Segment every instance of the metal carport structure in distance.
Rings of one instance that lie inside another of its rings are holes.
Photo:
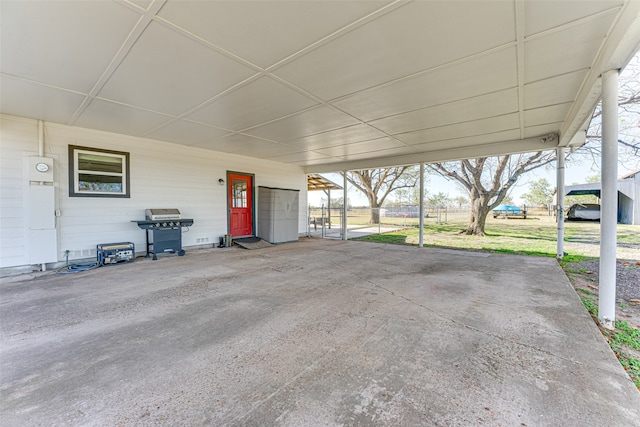
[[[640,171],[635,171],[619,178],[616,184],[618,201],[618,222],[628,224],[640,225]],[[565,196],[578,195],[593,195],[599,199],[601,195],[601,182],[592,183],[576,184],[565,187]]]

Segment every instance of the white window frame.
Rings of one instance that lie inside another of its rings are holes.
[[[130,198],[130,189],[129,178],[130,172],[129,163],[129,153],[110,150],[106,150],[87,147],[74,146],[70,145],[69,148],[69,197],[97,197],[126,198]],[[122,172],[118,173],[88,170],[79,170],[79,154],[90,154],[121,159],[122,163]],[[122,190],[118,192],[105,191],[85,190],[80,190],[80,174],[91,175],[114,176],[122,178]]]

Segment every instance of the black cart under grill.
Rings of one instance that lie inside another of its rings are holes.
[[[139,228],[146,230],[147,251],[146,256],[148,259],[153,254],[153,260],[157,260],[157,254],[168,253],[176,253],[180,256],[184,256],[185,252],[182,248],[182,228],[190,227],[194,223],[193,219],[183,219],[178,209],[146,209],[146,220],[139,221],[135,221]]]

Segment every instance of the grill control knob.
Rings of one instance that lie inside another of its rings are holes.
[[[167,225],[166,221],[165,223],[162,223],[163,228],[164,227],[168,226]]]
[[[156,227],[160,227],[160,223],[156,223],[155,225]]]
[[[169,226],[174,226],[174,222],[169,222]]]

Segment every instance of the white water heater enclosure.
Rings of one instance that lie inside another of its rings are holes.
[[[260,186],[258,189],[258,237],[259,237],[271,243],[281,243],[298,241],[299,196],[299,190],[266,187]]]

